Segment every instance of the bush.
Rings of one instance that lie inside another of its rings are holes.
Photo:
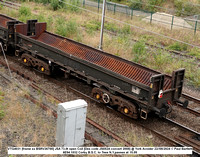
[[[101,29],[101,22],[100,22],[96,20],[92,20],[94,21],[90,21],[83,26],[86,27],[88,33],[93,33],[93,31],[96,31]]]
[[[168,49],[178,51],[186,51],[187,49],[187,45],[185,44],[181,44],[178,42],[177,42],[173,44],[169,46],[168,45]]]
[[[0,120],[3,119],[4,115],[5,117],[5,112],[1,109],[0,110]]]
[[[124,25],[122,29],[121,28],[120,33],[126,34],[130,34],[131,33],[131,29],[130,25]]]
[[[155,68],[159,68],[161,70],[160,68],[162,67],[162,68],[166,67],[162,65],[165,65],[166,62],[166,64],[170,62],[169,61],[170,56],[166,53],[162,53],[164,52],[160,49],[159,49],[153,53],[154,61],[154,63],[158,66]]]
[[[118,26],[117,25],[113,23],[105,22],[104,26],[104,30],[105,29],[112,32],[117,32],[118,30]]]
[[[50,3],[51,6],[54,11],[60,9],[58,8],[62,8],[66,5],[62,2],[64,2],[64,0],[51,0]]]
[[[158,9],[159,8],[155,7],[156,6],[154,5],[159,6],[162,4],[163,0],[148,0],[146,1],[146,5],[145,8],[144,6],[145,10],[152,12],[156,12]]]
[[[134,1],[130,3],[129,7],[133,9],[142,9],[143,6],[142,1],[143,0],[134,0]]]
[[[70,3],[73,5],[76,5],[74,6],[72,6],[68,5],[67,7],[70,11],[75,12],[79,12],[81,10],[77,7],[75,7],[75,6],[79,6],[80,4],[79,0],[74,0]]]
[[[188,3],[190,2],[186,0],[174,0],[174,4],[176,9],[176,15],[179,16],[191,15],[198,14],[200,13],[200,10],[198,5],[193,5],[192,3]]]
[[[30,16],[31,14],[31,9],[29,7],[23,6],[21,8],[20,6],[19,12],[20,16]]]
[[[143,41],[139,41],[137,42],[133,45],[132,52],[134,54],[134,58],[133,61],[138,62],[139,62],[145,59],[146,53],[146,46],[144,42]]]
[[[60,18],[55,22],[57,22],[56,33],[62,36],[66,37],[70,37],[77,33],[78,31],[78,27],[76,21],[74,20],[73,19],[66,22],[64,22],[65,20],[64,18]]]
[[[187,54],[195,57],[196,57],[200,59],[200,49],[199,49],[195,47],[196,48],[191,49],[191,51]]]

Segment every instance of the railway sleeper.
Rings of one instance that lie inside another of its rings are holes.
[[[92,91],[92,97],[101,102],[101,103],[108,104],[113,107],[116,107],[118,111],[125,115],[130,117],[134,119],[137,119],[138,117],[138,107],[133,103],[118,96],[112,94],[108,91],[104,89],[96,87],[94,87]]]
[[[38,71],[47,75],[50,75],[51,73],[50,67],[49,64],[39,59],[35,58],[31,55],[26,53],[24,53],[21,55],[21,59],[23,63],[27,66],[28,66],[32,67]]]

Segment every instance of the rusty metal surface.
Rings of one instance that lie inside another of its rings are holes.
[[[83,46],[67,39],[56,36],[53,35],[47,32],[43,32],[36,40],[38,40],[49,45],[57,48],[67,53],[92,63],[110,70],[121,75],[146,85],[149,86],[150,84],[150,79],[153,75],[158,74],[158,73],[141,68],[137,65],[135,66],[119,59],[110,56],[105,54],[100,51],[93,49],[89,47]],[[165,79],[164,88],[164,89],[168,89],[171,88],[171,80],[169,79]]]
[[[27,24],[21,24],[23,23],[19,24],[16,24],[15,26],[17,34],[18,33],[20,33],[24,35],[27,35]]]
[[[11,20],[11,19],[6,17],[2,15],[0,15],[0,26],[7,28],[7,22]]]

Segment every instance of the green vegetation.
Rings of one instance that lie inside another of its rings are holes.
[[[58,8],[63,8],[64,7],[64,3],[63,2],[65,1],[61,0],[60,1],[58,0],[51,0],[50,3],[51,6],[54,11],[60,9]]]
[[[77,6],[81,5],[80,4],[80,1],[78,0],[74,0],[71,2],[71,4],[74,5],[76,5],[74,6],[73,6],[67,5],[67,7],[66,8],[71,11],[73,12],[77,12],[75,13],[80,12],[80,9],[76,7],[74,7]]]
[[[171,50],[182,51],[186,51],[187,49],[187,45],[185,44],[181,44],[178,42],[173,43],[172,45],[168,46],[168,49]]]
[[[196,48],[192,48],[191,50],[187,55],[193,56],[199,58],[200,60],[200,49]]]
[[[192,4],[191,2],[190,4],[188,0],[174,0],[174,5],[176,9],[176,15],[179,16],[186,14],[187,15],[199,14],[200,12],[200,7]],[[184,14],[183,12],[184,10]]]
[[[77,21],[73,19],[67,20],[66,20],[62,17],[61,17],[57,19],[56,24],[56,34],[58,34],[65,37],[71,37],[77,34],[78,32],[78,26],[76,22]]]
[[[4,5],[0,4],[0,10],[4,7],[2,6]]]
[[[156,50],[152,53],[152,54],[154,62],[155,63],[154,66],[155,69],[160,69],[164,70],[166,64],[167,65],[170,61],[170,55],[167,53],[163,53],[163,50],[162,49],[158,49]]]
[[[20,16],[30,16],[31,14],[31,9],[29,7],[23,6],[21,8],[20,6],[19,12]]]
[[[19,20],[23,22],[25,22],[30,19],[31,19],[31,9],[29,7],[25,6],[21,6],[19,10]]]
[[[5,114],[4,109],[3,102],[4,96],[3,98],[4,94],[4,93],[0,91],[0,120],[4,118]]]
[[[136,62],[141,63],[145,60],[146,56],[146,51],[147,53],[146,48],[146,46],[144,42],[142,41],[138,41],[140,42],[137,42],[133,45],[132,52],[134,56],[133,61]]]

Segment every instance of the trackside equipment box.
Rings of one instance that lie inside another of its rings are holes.
[[[57,122],[56,139],[56,146],[61,147],[78,147],[83,145],[84,143],[84,138],[86,121],[87,103],[83,100],[80,99],[78,100],[62,103],[61,102],[58,106],[57,114],[58,114]]]

